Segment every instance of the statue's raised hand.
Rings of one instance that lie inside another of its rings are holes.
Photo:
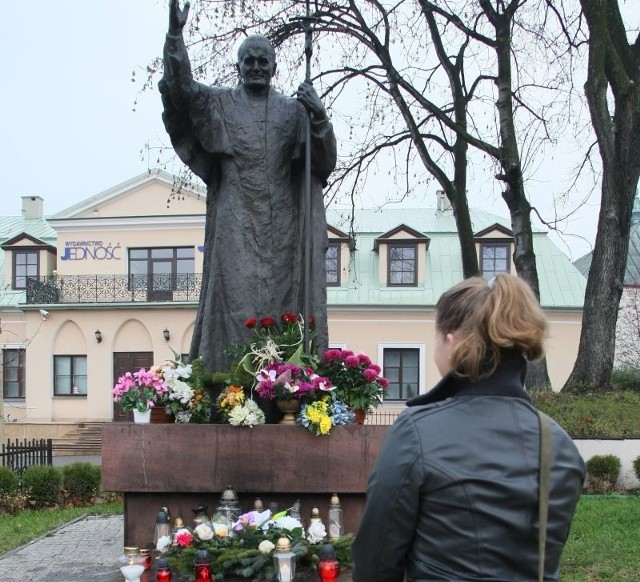
[[[182,9],[180,9],[179,0],[170,0],[170,4],[169,8],[170,12],[169,19],[169,34],[181,34],[186,23],[190,5],[187,1]]]

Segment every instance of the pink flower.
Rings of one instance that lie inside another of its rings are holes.
[[[382,377],[379,377],[377,380],[383,388],[383,389],[387,389],[389,384],[389,382],[386,378]]]
[[[360,363],[366,365],[364,366],[369,366],[371,365],[371,361],[369,357],[365,354],[359,354],[358,357]]]
[[[378,375],[381,371],[381,367],[378,365],[374,363],[369,364],[369,368],[374,369]]]
[[[368,368],[363,371],[363,375],[367,382],[372,382],[378,377],[378,373],[372,367]]]
[[[324,352],[323,356],[324,360],[328,361],[332,361],[341,359],[341,350],[337,349],[329,349]]]
[[[358,357],[354,355],[350,355],[345,358],[344,362],[346,367],[352,368],[356,368],[360,365],[360,361]]]

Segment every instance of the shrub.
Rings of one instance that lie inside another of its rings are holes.
[[[16,472],[9,467],[3,466],[0,469],[0,494],[13,495],[18,491],[19,485],[19,478]]]
[[[640,480],[640,456],[638,456],[633,462],[633,466],[635,474],[637,479]]]
[[[587,471],[589,475],[592,488],[598,492],[606,492],[613,489],[617,481],[621,468],[621,461],[619,457],[615,455],[595,455],[586,462]]]
[[[56,467],[50,466],[31,466],[26,469],[23,475],[23,486],[28,496],[37,506],[46,505],[51,505],[57,503],[61,493],[63,480],[62,471]]]
[[[80,462],[67,465],[63,467],[63,486],[69,496],[81,503],[89,503],[94,496],[99,492],[101,483],[101,468],[93,464],[86,462]]]
[[[636,392],[640,392],[640,368],[629,366],[618,368],[612,372],[611,382],[615,389],[632,391]]]

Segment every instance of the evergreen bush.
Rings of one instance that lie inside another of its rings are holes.
[[[38,506],[49,505],[53,505],[57,503],[60,497],[62,491],[63,477],[62,472],[59,468],[51,466],[31,466],[26,469],[23,475],[23,487],[30,499]]]
[[[592,487],[596,492],[606,492],[610,491],[615,487],[621,468],[621,461],[618,456],[610,454],[611,455],[596,455],[592,457],[585,463]]]
[[[633,464],[634,471],[637,479],[640,480],[640,456],[638,456],[638,457],[634,459]]]
[[[89,503],[94,496],[99,492],[101,484],[101,467],[87,462],[78,462],[67,465],[63,467],[63,487],[69,496],[81,503]]]
[[[19,477],[16,472],[9,467],[1,466],[0,469],[0,494],[13,495],[18,492],[19,484]]]
[[[618,368],[613,371],[611,379],[612,384],[615,389],[624,391],[626,390],[634,392],[640,392],[640,368],[629,366]]]

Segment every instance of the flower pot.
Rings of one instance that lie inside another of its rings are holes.
[[[151,411],[152,410],[148,409],[143,412],[138,411],[140,410],[134,409],[133,412],[134,419],[134,423],[141,424],[146,424],[150,423],[151,415]]]
[[[353,411],[355,415],[355,423],[359,425],[363,425],[365,423],[366,415],[366,411],[360,409],[356,409]]]
[[[276,404],[278,408],[284,415],[278,424],[289,424],[296,425],[296,415],[301,407],[301,400],[294,398],[289,398],[287,399],[277,399]]]
[[[175,420],[173,415],[166,414],[166,410],[165,406],[159,407],[158,406],[151,409],[151,423],[158,424],[165,424],[174,423]]]

